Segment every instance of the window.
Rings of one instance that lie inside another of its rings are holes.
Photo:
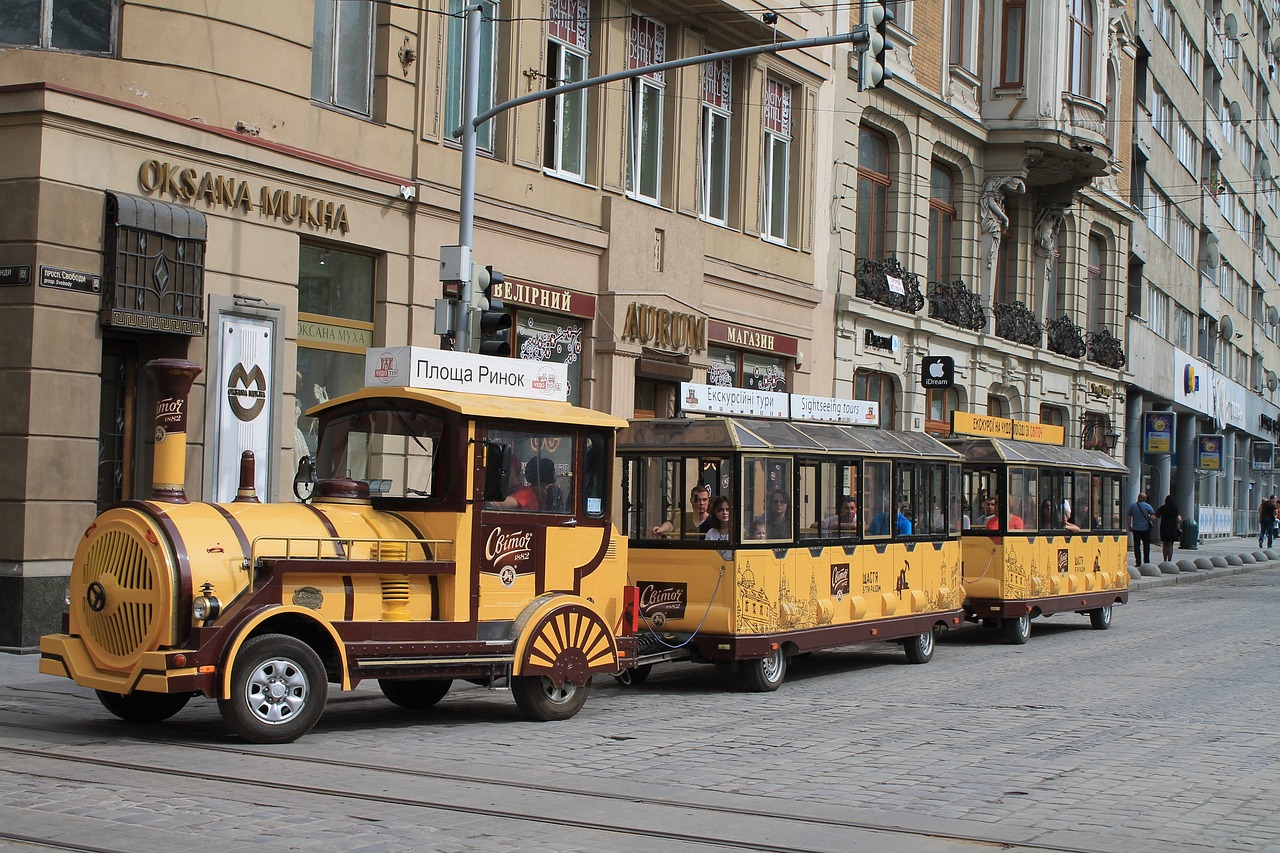
[[[987,414],[992,417],[1006,418],[1010,417],[1010,406],[1007,398],[997,394],[988,394],[987,399]]]
[[[859,133],[858,168],[858,190],[857,229],[855,251],[858,259],[883,259],[886,255],[886,237],[888,226],[888,192],[890,187],[888,142],[884,136],[877,132],[864,127]]]
[[[1088,331],[1096,332],[1105,328],[1107,294],[1105,279],[1107,268],[1107,253],[1105,240],[1102,236],[1094,234],[1089,237],[1087,271],[1088,283],[1087,287],[1088,299]]]
[[[1194,85],[1199,87],[1201,65],[1200,54],[1190,34],[1185,27],[1179,27],[1177,50],[1179,65]]]
[[[630,154],[627,175],[627,191],[634,198],[656,204],[660,202],[665,82],[664,72],[631,78],[631,93],[629,139]],[[629,71],[665,61],[665,26],[651,19],[632,14],[630,20]]]
[[[586,181],[587,88],[568,93],[564,93],[546,101],[544,151],[544,167],[553,174],[578,181]],[[589,54],[589,36],[586,0],[552,0],[549,11],[546,83],[548,88],[586,79]]]
[[[1002,11],[1002,59],[1000,69],[1000,86],[1020,86],[1023,82],[1026,4],[1025,0],[1005,0]]]
[[[526,360],[566,364],[568,376],[568,401],[576,405],[581,402],[582,345],[584,326],[582,321],[574,318],[543,313],[517,306],[513,320],[516,338],[516,351],[519,358]]]
[[[490,430],[482,444],[484,451],[483,501],[486,510],[564,514],[573,514],[573,494],[574,438],[571,434],[530,430]]]
[[[931,191],[929,205],[929,255],[928,280],[940,282],[950,282],[953,277],[952,257],[953,253],[953,235],[956,212],[953,201],[953,175],[950,168],[935,161],[932,166],[931,177]]]
[[[1195,137],[1194,132],[1185,120],[1179,119],[1175,132],[1175,149],[1179,161],[1193,177],[1197,177],[1197,170],[1200,162],[1199,145]]]
[[[996,267],[994,301],[998,303],[1009,304],[1019,300],[1018,253],[1018,241],[1010,237],[1018,233],[1020,209],[1011,203],[1005,210],[1009,221],[1008,225],[1000,239]]]
[[[794,538],[795,519],[791,504],[793,487],[792,460],[767,457],[748,457],[743,458],[741,520],[744,540],[788,541]]]
[[[1177,16],[1173,6],[1173,0],[1154,0],[1152,13],[1154,18],[1155,27],[1166,43],[1173,46],[1175,27],[1179,26]]]
[[[1093,0],[1069,0],[1069,36],[1070,52],[1069,83],[1071,93],[1087,97],[1093,94],[1093,86],[1092,73],[1094,54]]]
[[[977,4],[974,0],[950,0],[949,6],[948,39],[949,64],[973,71],[973,62],[972,35],[974,31],[974,22],[971,20]]]
[[[1065,429],[1066,424],[1067,412],[1064,408],[1057,406],[1046,404],[1042,404],[1040,410],[1040,422],[1046,425],[1062,427]]]
[[[771,241],[787,243],[790,199],[790,159],[792,136],[792,86],[769,77],[766,84],[766,101],[764,109],[765,142],[764,213],[763,236]]]
[[[1154,286],[1150,286],[1147,291],[1148,302],[1146,319],[1148,326],[1153,333],[1167,340],[1169,336],[1169,312],[1171,302],[1169,296]]]
[[[312,98],[316,101],[349,110],[364,116],[370,115],[372,96],[372,65],[375,4],[369,3],[355,3],[338,0],[316,0],[315,7],[312,59]]]
[[[866,461],[863,467],[862,514],[867,519],[865,531],[866,538],[886,538],[893,534],[893,518],[895,514],[892,499],[891,463],[884,461]]]
[[[855,372],[853,399],[879,402],[879,417],[878,427],[885,429],[896,429],[895,386],[893,378],[888,374],[860,369]]]
[[[940,438],[950,435],[951,429],[951,416],[953,412],[959,410],[959,394],[955,388],[928,388],[926,392],[926,418],[924,426],[924,431],[929,434]]]
[[[18,0],[7,4],[8,8],[0,17],[0,44],[91,53],[110,53],[113,42],[113,14],[114,0]]]
[[[732,101],[732,63],[726,59],[704,64],[702,82],[702,123],[701,214],[705,220],[719,224],[728,225],[729,203]]]
[[[475,4],[469,0],[449,0],[447,63],[445,86],[446,110],[445,134],[447,139],[453,139],[452,134],[462,123],[462,102],[464,61],[466,53],[465,34],[466,28],[465,9]],[[480,28],[479,85],[477,115],[486,111],[494,105],[496,70],[494,54],[498,8],[496,0],[481,0],[482,10]],[[493,148],[493,120],[476,129],[476,143],[478,149],[491,152]]]
[[[375,259],[323,246],[301,244],[299,262],[297,360],[294,449],[296,456],[315,455],[315,421],[303,414],[309,407],[357,390],[364,386],[364,351],[373,344],[373,308]]]
[[[1152,97],[1152,124],[1157,134],[1168,144],[1172,145],[1173,133],[1173,120],[1174,112],[1172,104],[1168,96],[1162,88],[1154,86]]]
[[[1175,306],[1174,338],[1172,342],[1177,347],[1186,352],[1191,352],[1193,344],[1192,333],[1194,326],[1192,313],[1180,306]]]
[[[783,358],[755,352],[730,349],[712,346],[707,349],[712,363],[708,369],[707,384],[725,387],[740,387],[768,391],[784,392],[788,391],[786,362]]]
[[[1178,212],[1174,224],[1174,247],[1178,256],[1189,264],[1193,264],[1196,239],[1196,230],[1191,221],[1180,212]]]
[[[368,483],[371,495],[397,497],[423,497],[437,500],[443,497],[451,479],[440,470],[446,454],[442,453],[444,426],[440,418],[405,404],[393,406],[383,401],[370,401],[329,421],[316,456],[316,472],[320,479],[343,477]]]

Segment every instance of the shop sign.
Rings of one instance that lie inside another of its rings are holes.
[[[1063,445],[1065,438],[1065,431],[1062,426],[1022,421],[999,417],[979,415],[961,411],[952,411],[952,433],[956,435],[968,435],[993,438],[1012,439],[1043,444]]]
[[[0,266],[0,286],[24,286],[31,283],[31,275],[32,269],[30,265],[14,265],[10,266]]]
[[[741,348],[773,353],[785,356],[795,357],[799,351],[799,340],[793,337],[762,331],[748,327],[714,320],[707,320],[707,339],[716,343],[722,343]]]
[[[639,303],[632,303],[628,308],[621,335],[622,339],[636,342],[666,351],[702,353],[706,350],[707,334],[707,318],[696,315],[670,311]]]
[[[1218,471],[1222,470],[1222,452],[1224,437],[1218,434],[1197,435],[1197,470]]]
[[[1260,430],[1274,434],[1280,434],[1280,421],[1264,414],[1260,416]]]
[[[895,335],[887,336],[881,335],[870,329],[866,329],[864,333],[863,342],[865,348],[897,353],[900,345],[899,337]]]
[[[1269,442],[1254,440],[1251,443],[1251,466],[1252,470],[1264,470],[1268,471],[1272,470],[1273,466],[1274,444]]]
[[[1173,412],[1162,411],[1144,413],[1143,444],[1143,453],[1166,454],[1172,453],[1174,417]]]
[[[299,341],[356,349],[362,351],[368,349],[373,343],[373,330],[308,320],[300,317],[298,322],[297,337]]]
[[[94,274],[70,270],[41,266],[40,286],[50,288],[95,294],[101,292],[101,276]]]
[[[150,159],[139,166],[138,183],[144,194],[150,196],[167,196],[177,202],[189,203],[203,202],[206,206],[249,214],[256,211],[261,218],[313,231],[338,232],[344,236],[350,231],[350,222],[345,205],[323,197],[306,195],[264,184],[257,186],[234,176],[219,175],[209,171],[201,172],[192,167]]]
[[[594,296],[576,293],[564,288],[552,287],[507,279],[493,288],[495,295],[502,300],[517,305],[590,319],[595,316],[596,300]]]
[[[682,382],[680,386],[680,404],[682,411],[710,414],[733,415],[768,418],[787,418],[789,414],[789,396],[784,393],[751,389]]]
[[[876,426],[879,422],[879,403],[875,401],[855,400],[792,394],[790,398],[790,407],[791,417],[796,420],[803,420]]]
[[[921,363],[921,385],[925,388],[948,388],[954,386],[954,359],[949,356],[924,356]]]
[[[387,348],[371,348],[366,351],[365,382],[366,387],[398,386],[538,400],[567,401],[569,388],[566,365],[560,363],[528,361],[416,347],[403,346]]]

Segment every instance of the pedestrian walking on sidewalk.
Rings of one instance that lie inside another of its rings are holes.
[[[1260,505],[1258,512],[1259,533],[1258,542],[1260,548],[1264,546],[1265,539],[1267,549],[1273,547],[1275,535],[1275,528],[1277,513],[1277,505],[1274,495],[1264,499]]]
[[[1129,527],[1133,538],[1135,558],[1135,566],[1139,567],[1150,561],[1150,543],[1152,531],[1152,523],[1155,518],[1155,509],[1147,502],[1148,494],[1140,492],[1136,501],[1128,508]]]
[[[1154,513],[1159,519],[1158,528],[1161,542],[1164,561],[1168,562],[1172,560],[1174,547],[1180,538],[1182,532],[1181,528],[1182,518],[1171,494],[1166,497],[1162,506]]]

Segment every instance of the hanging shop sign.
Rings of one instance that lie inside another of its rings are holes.
[[[925,388],[948,388],[954,386],[954,359],[950,356],[924,356],[921,362],[921,385]]]
[[[1197,436],[1197,469],[1207,471],[1222,471],[1222,454],[1224,443],[1224,436],[1220,434],[1205,434]]]
[[[1143,444],[1143,453],[1162,454],[1172,453],[1174,420],[1174,413],[1167,411],[1157,411],[1144,413]]]

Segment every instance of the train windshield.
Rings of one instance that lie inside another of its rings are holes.
[[[444,488],[444,478],[438,476],[439,455],[444,427],[443,421],[434,415],[414,408],[389,406],[379,403],[344,412],[328,419],[324,426],[317,453],[317,474],[320,479],[348,478],[368,483],[371,496],[439,498]]]

